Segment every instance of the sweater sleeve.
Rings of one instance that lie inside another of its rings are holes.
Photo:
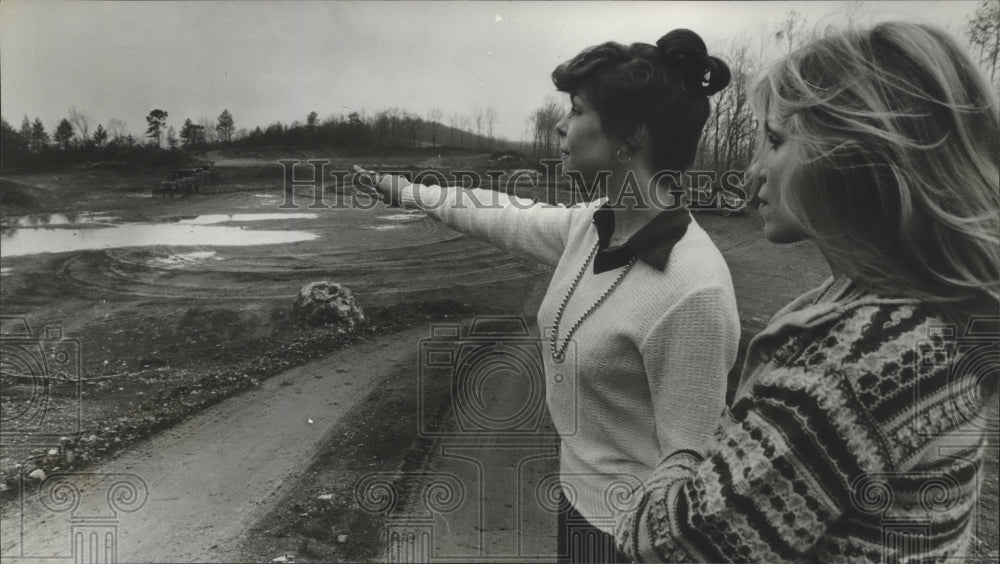
[[[985,409],[985,401],[974,393],[983,372],[970,368],[971,347],[961,352],[929,310],[895,304],[858,307],[825,330],[785,338],[789,348],[778,347],[766,368],[757,374],[751,389],[732,406],[730,424],[720,427],[705,459],[681,450],[664,459],[633,497],[635,504],[617,516],[616,537],[620,550],[642,561],[820,561],[836,556],[869,560],[914,561],[962,555],[977,501],[976,476],[986,435],[969,418]],[[915,541],[885,543],[879,522],[932,522],[932,532]]]
[[[701,453],[709,444],[712,432],[724,407],[728,373],[736,359],[740,327],[733,296],[720,286],[699,288],[685,296],[662,316],[642,342],[641,351],[653,406],[656,431],[663,457],[686,448]]]
[[[814,546],[830,525],[851,504],[850,483],[845,476],[859,474],[859,461],[845,439],[832,430],[838,427],[808,390],[794,386],[765,386],[733,407],[734,423],[718,436],[704,461],[682,452],[664,459],[636,495],[638,501],[632,509],[617,516],[616,537],[620,550],[640,561],[743,561],[770,562],[800,559]]]
[[[434,218],[458,231],[516,254],[527,255],[553,267],[557,264],[565,248],[574,214],[582,212],[581,208],[544,204],[491,190],[452,187],[428,186],[413,184],[402,189],[399,196],[403,204],[422,209]]]

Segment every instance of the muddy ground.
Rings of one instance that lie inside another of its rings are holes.
[[[25,318],[35,340],[46,340],[44,327],[55,327],[79,349],[79,379],[50,382],[40,390],[36,381],[3,379],[4,447],[0,462],[6,499],[11,500],[33,469],[66,470],[99,461],[238,392],[259,386],[263,380],[343,347],[432,322],[469,320],[476,315],[515,315],[531,323],[549,274],[548,269],[470,240],[424,217],[379,205],[363,210],[308,208],[313,199],[306,189],[299,190],[299,209],[282,209],[282,172],[277,158],[332,157],[320,152],[243,151],[209,154],[221,172],[221,181],[188,198],[152,199],[149,193],[166,171],[159,169],[89,169],[5,176],[2,188],[22,196],[0,209],[6,225],[23,215],[46,212],[98,213],[98,224],[80,225],[82,237],[104,220],[118,225],[151,224],[177,226],[216,214],[285,213],[313,214],[274,221],[223,222],[226,228],[312,233],[316,239],[276,245],[222,246],[223,238],[186,246],[164,245],[16,256],[0,253],[0,310],[7,328]],[[418,432],[417,386],[412,367],[395,372],[389,384],[352,408],[285,496],[226,559],[265,561],[286,553],[298,561],[383,560],[386,515],[359,508],[354,490],[357,480],[374,469],[406,477],[437,466],[441,445]],[[829,276],[823,260],[809,243],[780,247],[769,245],[760,236],[758,219],[752,213],[742,217],[697,216],[728,260],[739,299],[744,344],[782,304]],[[300,325],[290,317],[291,300],[303,284],[324,278],[352,287],[370,322],[354,332]],[[347,169],[355,161],[370,167],[475,168],[487,165],[484,156],[413,153],[374,157],[333,155],[331,168]],[[997,460],[993,455],[986,469],[979,554],[996,554]],[[449,388],[424,389],[437,425],[450,425]],[[397,346],[415,350],[417,343],[400,342]],[[44,411],[44,422],[31,418]]]

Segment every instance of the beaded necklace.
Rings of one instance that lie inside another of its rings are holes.
[[[590,263],[594,259],[599,247],[599,241],[594,247],[572,284],[567,294],[563,299],[555,315],[550,347],[554,360],[561,363],[565,356],[565,352],[574,334],[586,318],[597,309],[610,294],[621,282],[634,265],[637,259],[633,256],[613,283],[598,299],[571,327],[561,346],[557,346],[559,325],[568,302],[578,286]]]

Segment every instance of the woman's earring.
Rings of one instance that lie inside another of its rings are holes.
[[[624,164],[630,162],[632,159],[632,154],[630,150],[626,147],[623,146],[618,148],[615,154],[616,157],[619,162]]]

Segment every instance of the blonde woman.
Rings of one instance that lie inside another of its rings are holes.
[[[987,431],[997,426],[984,415],[1000,378],[996,322],[1000,284],[1000,213],[998,107],[995,95],[968,57],[946,33],[925,25],[886,22],[869,30],[841,32],[813,41],[779,62],[758,84],[754,93],[764,141],[755,162],[765,237],[778,244],[810,238],[822,250],[835,277],[787,305],[751,343],[736,398],[705,457],[694,451],[667,456],[637,493],[634,506],[619,516],[616,534],[620,550],[641,561],[903,561],[966,556],[977,524],[979,479]]]
[[[549,206],[488,191],[409,184],[400,177],[382,176],[376,180],[381,197],[424,209],[431,216],[460,231],[554,267],[554,273],[537,316],[544,338],[545,397],[554,424],[561,437],[559,482],[562,496],[558,531],[559,559],[574,562],[609,562],[619,558],[614,549],[614,514],[608,500],[640,483],[662,457],[678,451],[703,449],[723,408],[727,373],[735,361],[740,332],[730,273],[718,249],[681,203],[672,204],[664,172],[685,170],[693,163],[701,132],[710,112],[709,97],[727,85],[731,76],[724,62],[708,55],[704,42],[691,30],[673,30],[653,44],[604,43],[585,50],[553,71],[555,86],[570,96],[571,111],[557,125],[564,170],[588,181],[607,180],[603,197],[576,207]],[[594,193],[595,183],[582,187]]]

